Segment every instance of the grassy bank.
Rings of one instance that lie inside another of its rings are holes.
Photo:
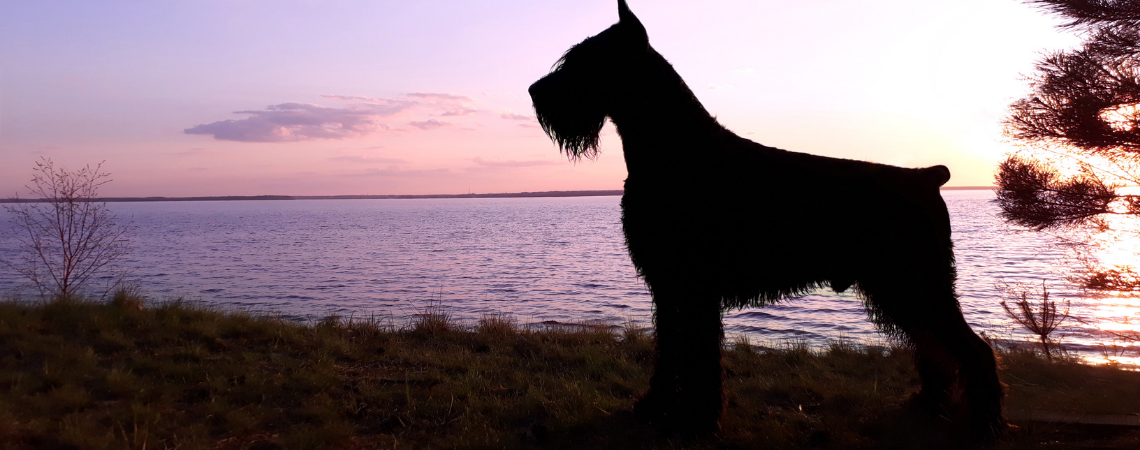
[[[725,352],[729,403],[720,434],[695,441],[665,436],[630,415],[635,396],[646,388],[652,364],[652,337],[635,328],[581,327],[521,330],[508,316],[489,317],[463,328],[435,308],[398,327],[377,320],[351,321],[333,318],[311,325],[171,303],[143,307],[137,298],[121,295],[109,304],[59,300],[39,305],[0,304],[0,448],[229,449],[386,448],[957,448],[959,433],[944,420],[902,410],[899,404],[918,387],[907,351],[838,344],[817,351],[794,345],[763,351],[742,344]],[[1003,379],[1009,386],[1008,409],[1093,414],[1140,413],[1140,374],[1110,368],[1046,362],[1030,353],[1003,354]],[[1133,428],[1022,422],[998,448],[1138,448],[1140,436]]]

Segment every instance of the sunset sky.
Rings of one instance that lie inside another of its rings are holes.
[[[537,127],[526,91],[567,48],[617,21],[615,0],[362,1],[232,0],[136,1],[36,1],[0,2],[0,196],[21,193],[37,158],[48,157],[69,168],[102,161],[115,180],[102,191],[109,196],[299,195],[475,193],[620,188],[625,175],[619,140],[607,125],[599,160],[568,163]],[[674,65],[706,107],[728,128],[759,143],[797,151],[906,166],[948,165],[954,175],[949,185],[989,185],[999,158],[1014,147],[1002,139],[1000,122],[1009,103],[1026,92],[1024,77],[1043,50],[1072,47],[1079,38],[1052,27],[1060,21],[1013,0],[916,1],[912,0],[711,0],[702,2],[630,0],[630,6],[647,28],[651,44]]]

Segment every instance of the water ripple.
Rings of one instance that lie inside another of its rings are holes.
[[[136,227],[130,264],[144,289],[161,299],[182,296],[237,309],[271,310],[285,317],[313,320],[331,312],[407,316],[430,302],[440,302],[458,318],[471,321],[486,313],[512,312],[522,320],[568,322],[590,320],[650,322],[650,296],[631,265],[623,244],[618,197],[577,198],[353,200],[113,203],[110,208]],[[959,274],[958,290],[966,319],[977,329],[1006,328],[1009,323],[1000,309],[998,282],[1049,283],[1056,297],[1073,299],[1075,312],[1094,305],[1077,288],[1064,282],[1064,253],[1048,235],[1015,231],[998,220],[990,191],[950,191],[943,193],[951,213]],[[791,338],[821,340],[841,336],[873,342],[881,340],[856,296],[823,290],[767,308],[726,312],[726,333],[749,335],[768,342]],[[1081,323],[1064,328],[1069,342],[1080,348],[1092,348],[1105,334]],[[22,283],[10,269],[0,265],[0,290],[11,291]],[[15,244],[9,233],[0,238],[0,250],[9,255]],[[1132,298],[1112,298],[1114,304],[1137,304]],[[0,214],[0,227],[11,227],[5,212]]]

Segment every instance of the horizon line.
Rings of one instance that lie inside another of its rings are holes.
[[[358,199],[438,199],[461,198],[522,198],[567,197],[617,196],[625,194],[623,189],[615,190],[581,190],[520,192],[508,193],[429,194],[329,195],[278,195],[274,194],[262,195],[202,196],[172,197],[158,196],[136,197],[97,197],[93,201],[108,202],[142,202],[215,201],[272,200],[335,200]],[[996,186],[944,186],[939,190],[995,190]],[[19,199],[12,197],[0,199],[0,203],[34,203],[47,201],[43,199]]]

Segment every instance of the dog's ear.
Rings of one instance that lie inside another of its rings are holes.
[[[648,39],[646,30],[639,20],[632,12],[629,8],[625,0],[618,0],[619,23],[627,32],[630,36],[634,38],[637,45],[641,45],[648,46]]]

